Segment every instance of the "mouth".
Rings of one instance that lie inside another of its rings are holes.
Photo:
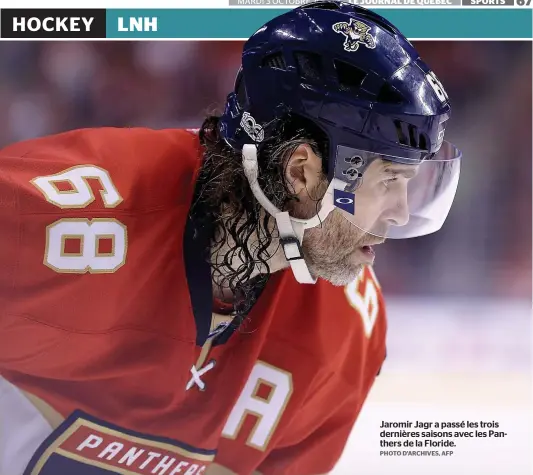
[[[366,264],[373,265],[375,258],[375,253],[373,247],[368,245],[358,247],[354,254],[352,254],[352,258],[356,264],[360,265],[361,264]]]
[[[374,246],[381,244],[385,241],[383,240],[379,241],[376,241],[366,245],[361,246],[359,249],[362,254],[371,261],[373,261],[375,257],[375,253]]]
[[[375,252],[372,246],[368,245],[365,245],[360,248],[362,252],[369,256],[373,257],[375,256]]]

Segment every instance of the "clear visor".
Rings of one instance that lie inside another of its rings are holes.
[[[350,155],[339,156],[335,168],[332,198],[334,205],[349,222],[364,232],[382,239],[390,238],[399,239],[421,236],[438,231],[442,226],[448,214],[454,199],[459,179],[461,155],[460,151],[451,143],[444,141],[438,153],[429,159],[418,161],[350,149]]]

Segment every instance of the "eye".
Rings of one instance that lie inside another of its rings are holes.
[[[398,178],[397,176],[394,176],[387,178],[382,181],[383,185],[387,188],[391,185],[390,184],[398,180]]]

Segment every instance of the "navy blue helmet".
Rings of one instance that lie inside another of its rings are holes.
[[[451,113],[449,98],[438,78],[421,58],[414,47],[394,25],[376,13],[355,5],[334,1],[323,1],[305,5],[278,16],[256,31],[244,45],[242,65],[220,121],[220,132],[227,143],[236,150],[242,150],[246,144],[258,145],[273,132],[278,121],[288,114],[306,119],[322,130],[328,140],[327,172],[332,188],[333,205],[341,209],[356,226],[378,236],[403,238],[423,235],[439,230],[450,209],[458,182],[460,153],[454,146],[443,140],[446,125]],[[357,191],[365,181],[365,173],[376,159],[417,167],[417,176],[410,182],[406,196],[408,220],[400,223],[385,219],[370,225],[357,218]],[[432,166],[418,166],[429,162]]]

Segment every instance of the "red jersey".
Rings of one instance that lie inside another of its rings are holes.
[[[66,419],[59,427],[51,429],[23,473],[44,475],[124,473],[165,475],[209,473],[208,467],[213,461],[240,475],[252,473],[310,475],[329,472],[339,458],[362,405],[384,360],[386,324],[383,298],[373,271],[367,267],[358,279],[344,289],[320,280],[314,285],[298,285],[290,269],[273,274],[249,314],[249,325],[242,331],[226,325],[225,318],[213,313],[210,271],[203,252],[208,242],[192,230],[189,212],[203,152],[197,136],[191,131],[105,128],[80,130],[15,144],[0,152],[0,375],[16,387],[39,398]]]

